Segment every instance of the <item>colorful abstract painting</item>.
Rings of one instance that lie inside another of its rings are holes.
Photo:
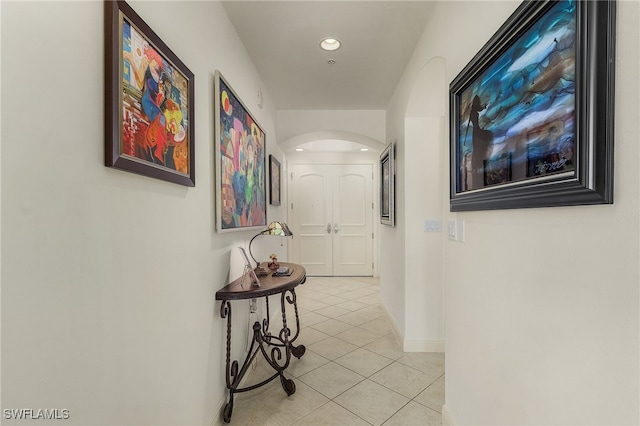
[[[187,79],[179,72],[133,27],[125,20],[123,24],[123,111],[123,153],[160,166],[174,170],[185,175],[189,174],[189,142],[188,133],[189,119],[188,112]]]
[[[218,230],[242,229],[266,225],[266,181],[265,158],[265,134],[261,128],[229,86],[220,73],[216,73],[216,99],[218,123],[217,136],[219,168],[217,173],[219,181],[218,195]]]
[[[117,168],[188,186],[195,186],[193,117],[194,113],[194,75],[129,5],[123,1],[105,2],[106,28],[105,46],[107,55],[105,76],[106,124],[106,166]]]
[[[477,190],[489,185],[527,180],[558,173],[574,173],[575,134],[576,6],[573,1],[560,1],[552,7],[498,57],[459,95],[458,166],[457,193]],[[500,167],[501,172],[497,176],[495,166],[497,159],[509,159],[509,170]],[[492,171],[485,170],[485,165],[492,165]]]

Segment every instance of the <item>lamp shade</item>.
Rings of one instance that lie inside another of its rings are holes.
[[[261,235],[285,236],[293,236],[293,234],[289,228],[286,223],[281,222],[277,221],[272,221],[268,226],[266,230],[261,233]]]

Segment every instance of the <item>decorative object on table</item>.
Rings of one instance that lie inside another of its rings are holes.
[[[271,271],[276,271],[278,270],[280,266],[277,259],[277,255],[275,254],[271,254],[270,257],[271,261],[269,262],[268,266]]]
[[[116,168],[187,186],[195,186],[194,111],[194,75],[126,2],[105,0],[104,4],[105,18],[105,166]]]
[[[525,1],[453,81],[450,86],[451,102],[450,211],[461,211],[613,203],[614,56],[616,0],[596,1],[546,1]]]
[[[394,144],[392,143],[387,146],[380,156],[380,161],[379,170],[381,178],[380,191],[380,222],[385,225],[394,226],[395,222],[395,161]]]
[[[249,277],[251,284],[257,287],[261,286],[259,279],[256,274],[247,256],[246,252],[243,247],[238,247],[242,254],[243,258],[245,262],[245,265],[242,277],[243,277],[243,281],[241,281],[241,286],[244,287],[244,278]]]
[[[265,133],[246,107],[227,82],[219,71],[215,71],[215,124],[216,180],[216,228],[218,232],[253,229],[267,225],[266,209]]]
[[[285,266],[281,266],[276,270],[274,271],[273,276],[290,276],[293,272],[293,268],[290,268]]]
[[[257,276],[264,276],[269,274],[269,270],[260,266],[260,262],[257,261],[253,255],[251,250],[251,246],[254,240],[259,236],[264,235],[279,236],[284,237],[293,236],[293,234],[290,230],[286,223],[277,221],[272,221],[265,230],[262,231],[257,234],[250,240],[249,247],[249,253],[254,262],[256,263],[255,272]]]
[[[270,205],[281,206],[281,165],[279,161],[272,155],[269,156],[270,161],[269,165],[270,185]]]

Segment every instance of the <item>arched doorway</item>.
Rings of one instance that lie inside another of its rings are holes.
[[[347,132],[315,132],[297,136],[280,144],[287,156],[288,222],[295,236],[291,242],[290,259],[305,266],[309,275],[333,276],[376,276],[375,262],[377,251],[374,246],[374,237],[377,227],[376,217],[377,207],[376,192],[378,185],[376,166],[380,151],[384,148],[382,143],[363,135]],[[302,148],[301,153],[295,150]]]

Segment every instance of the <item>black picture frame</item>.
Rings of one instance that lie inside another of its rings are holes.
[[[379,163],[380,183],[380,223],[389,226],[395,226],[395,177],[396,173],[395,166],[395,145],[392,143],[385,148],[381,154]]]
[[[269,169],[270,183],[269,192],[270,204],[276,206],[281,206],[281,194],[282,190],[281,179],[282,170],[281,168],[281,164],[273,155],[269,155]]]
[[[189,69],[125,1],[104,0],[105,36],[105,166],[119,169],[190,187],[195,186],[195,76]]]
[[[613,204],[614,93],[616,1],[528,1],[523,2],[480,51],[450,84],[450,211],[464,211],[601,204]],[[502,170],[501,180],[492,179],[488,185],[484,166],[501,155],[509,170]]]

